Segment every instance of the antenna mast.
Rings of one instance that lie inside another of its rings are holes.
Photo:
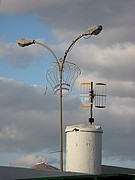
[[[94,83],[92,82],[87,82],[85,83],[81,83],[80,92],[80,96],[82,104],[80,107],[83,108],[89,108],[90,112],[89,110],[90,114],[89,117],[89,121],[91,124],[94,123],[93,110],[93,106],[95,106],[97,108],[105,108],[106,106],[106,84],[104,83],[96,83],[95,86],[95,90],[94,87]]]

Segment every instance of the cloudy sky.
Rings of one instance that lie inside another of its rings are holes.
[[[103,31],[97,36],[92,36],[91,38],[79,40],[68,55],[67,60],[78,65],[81,70],[81,74],[76,81],[72,93],[68,96],[63,98],[63,132],[67,125],[79,124],[88,122],[88,110],[84,110],[80,109],[80,103],[79,90],[81,82],[103,82],[107,84],[107,108],[103,110],[94,108],[94,113],[95,123],[99,125],[103,128],[103,164],[107,164],[135,168],[135,93],[135,13],[134,9],[135,5],[135,0],[120,0],[116,1],[106,0],[35,0],[1,0],[0,7],[0,166],[6,165],[30,167],[37,162],[44,161],[55,166],[59,167],[59,98],[53,95],[49,87],[46,95],[44,95],[46,87],[46,73],[48,69],[55,65],[53,56],[41,46],[35,45],[28,47],[22,48],[17,45],[16,39],[23,37],[36,40],[49,46],[55,53],[59,59],[63,57],[66,50],[74,39],[86,29],[93,25],[103,25]]]

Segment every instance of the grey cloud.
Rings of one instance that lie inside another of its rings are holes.
[[[131,160],[131,162],[134,158],[134,152],[135,146],[133,142],[134,142],[135,133],[134,132],[135,120],[134,122],[135,108],[134,106],[130,107],[129,103],[125,105],[126,106],[120,105],[114,104],[107,107],[107,109],[101,112],[101,110],[95,110],[95,121],[102,126],[104,132],[103,133],[103,149],[104,153],[103,154],[103,158],[111,158],[116,159],[116,158],[120,160],[122,159],[127,160]],[[119,104],[121,100],[119,98]]]
[[[0,59],[1,61],[7,59],[8,59],[11,65],[11,66],[19,68],[24,68],[28,66],[32,62],[36,62],[38,58],[38,61],[43,60],[43,48],[38,48],[35,46],[33,46],[29,48],[22,48],[17,45],[17,43],[6,43],[5,41],[1,40],[0,43]]]
[[[2,146],[1,147],[1,151],[19,151],[17,150],[24,151],[37,151],[43,148],[51,147],[53,145],[52,142],[54,142],[54,146],[57,146],[57,140],[53,140],[58,137],[57,131],[59,126],[57,125],[59,121],[58,106],[58,102],[53,96],[49,96],[43,97],[43,90],[41,94],[40,94],[35,91],[35,87],[33,87],[20,83],[18,83],[12,80],[1,79],[0,85],[1,87],[1,95],[0,97],[1,101],[1,105],[0,112],[1,110],[0,133],[0,137]],[[51,127],[54,122],[56,128]],[[53,109],[53,113],[51,114],[52,109]],[[49,137],[50,141],[47,141]],[[43,144],[43,138],[45,142]],[[52,132],[49,131],[52,129]]]
[[[14,80],[13,79],[1,78],[0,81],[0,88],[1,92],[0,97],[1,102],[0,109],[1,116],[0,121],[0,140],[1,144],[0,151],[3,152],[36,152],[45,149],[53,150],[54,149],[59,149],[59,99],[54,96],[48,93],[44,96],[43,94],[44,90],[42,87],[35,86],[31,86]],[[65,122],[64,123],[64,128],[66,124],[70,124],[70,118],[69,113],[71,110],[71,104],[75,104],[72,107],[73,118],[75,115],[76,107],[78,107],[75,102],[79,102],[74,98],[64,99],[64,109],[66,109],[64,117]]]
[[[101,24],[104,26],[104,30],[102,38],[97,39],[96,41],[102,44],[109,45],[114,43],[129,42],[129,41],[134,42],[134,35],[133,37],[135,27],[134,24],[134,8],[135,2],[131,0],[128,1],[124,0],[115,1],[111,2],[106,0],[97,1],[99,0],[83,0],[85,1],[71,0],[67,1],[63,0],[53,0],[47,1],[39,0],[38,2],[35,0],[26,1],[26,0],[22,1],[12,0],[12,4],[10,0],[4,0],[1,4],[1,13],[21,13],[26,12],[37,13],[38,17],[43,23],[51,26],[55,29],[57,29],[57,36],[61,39],[61,31],[65,32],[65,36],[67,39],[69,35],[68,31],[74,35],[80,33],[84,28],[88,28],[89,26],[97,24]]]
[[[20,83],[14,80],[6,79],[1,79],[1,94],[0,98],[4,108],[1,104],[0,113],[1,113],[0,126],[0,145],[1,143],[0,152],[21,152],[30,153],[37,152],[43,150],[48,150],[52,151],[55,149],[59,149],[59,103],[58,99],[53,96],[48,94],[45,98],[41,97],[43,96],[42,91],[36,90],[39,87],[32,87],[28,85]],[[135,135],[134,132],[134,119],[135,113],[134,100],[125,98],[111,97],[113,98],[108,101],[111,102],[106,110],[100,110],[94,109],[95,123],[101,125],[104,131],[103,138],[103,149],[105,157],[114,157],[118,156],[124,158],[132,159],[132,156],[134,156],[134,141],[133,139]],[[63,107],[64,107],[63,118],[63,130],[64,132],[65,126],[70,125],[88,122],[89,115],[88,110],[81,110],[79,107],[79,97],[70,95],[69,97],[64,98]],[[130,154],[128,153],[130,146]],[[106,97],[109,99],[110,97]],[[124,143],[126,144],[124,147]]]
[[[116,42],[120,42],[129,41],[134,42],[134,40],[133,36],[135,27],[134,26],[134,2],[132,1],[124,1],[112,2],[104,0],[100,1],[90,1],[87,0],[83,1],[72,1],[71,3],[65,4],[65,2],[55,5],[57,4],[52,4],[52,6],[45,11],[39,16],[41,20],[45,23],[48,23],[53,24],[53,29],[58,28],[61,32],[62,28],[65,33],[66,37],[68,37],[68,32],[72,31],[74,35],[79,33],[83,30],[89,26],[97,24],[102,24],[104,28],[104,33],[103,31],[102,37],[96,40],[99,43],[109,45],[110,43],[112,44]],[[60,39],[60,35],[59,32],[57,35],[58,35]],[[54,17],[58,17],[54,20]],[[51,16],[50,13],[50,9],[51,11]],[[74,37],[69,36],[72,38]]]

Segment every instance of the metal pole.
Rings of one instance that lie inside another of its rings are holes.
[[[63,130],[62,132],[63,128],[62,121],[63,121],[62,114],[62,77],[63,67],[64,61],[61,66],[61,64],[52,50],[46,45],[39,42],[35,41],[35,45],[36,44],[40,45],[46,48],[51,52],[55,59],[57,63],[59,68],[60,82],[60,171],[63,171]]]
[[[93,113],[93,105],[94,93],[93,86],[93,82],[91,82],[90,87],[91,85],[90,94],[90,113],[89,122],[92,124],[94,122]]]
[[[46,48],[51,52],[55,59],[57,63],[59,68],[60,82],[60,171],[63,171],[63,126],[62,122],[63,120],[62,113],[63,109],[62,108],[62,77],[63,67],[65,60],[64,58],[64,62],[63,60],[62,64],[59,62],[56,56],[52,50],[46,45],[39,42],[35,41],[35,45],[36,44],[40,45]]]
[[[93,106],[93,82],[91,82],[91,109],[90,107],[91,111],[91,120],[93,117],[93,110],[92,112]]]
[[[63,132],[62,129],[63,131],[62,118],[62,73],[63,69],[61,68],[59,69],[60,77],[60,170],[63,171]]]

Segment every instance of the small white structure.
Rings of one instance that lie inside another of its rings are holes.
[[[102,168],[101,164],[102,142],[102,134],[103,132],[100,126],[99,126],[92,124],[88,123],[90,124],[81,124],[77,125],[67,126],[65,131],[66,133],[66,171],[77,172],[87,173],[92,174],[101,174]]]

